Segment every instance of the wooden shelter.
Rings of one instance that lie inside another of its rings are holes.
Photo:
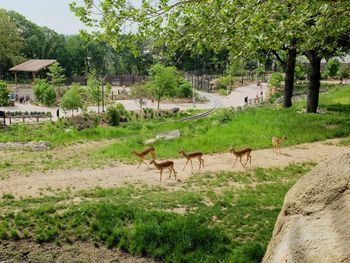
[[[34,60],[30,60],[28,61],[11,68],[9,71],[14,72],[15,80],[16,85],[17,83],[17,72],[31,72],[33,81],[34,82],[36,78],[36,74],[40,71],[48,67],[57,62],[56,60],[45,60],[38,59]]]

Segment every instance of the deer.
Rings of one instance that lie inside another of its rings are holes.
[[[141,152],[137,152],[133,150],[131,153],[140,158],[140,160],[139,164],[137,168],[139,168],[141,164],[141,163],[145,163],[147,166],[147,164],[144,160],[145,157],[149,154],[151,154],[153,160],[156,159],[155,148],[153,147],[149,147],[151,148],[148,148]]]
[[[203,154],[202,152],[198,152],[186,154],[183,150],[180,150],[179,153],[180,154],[187,159],[187,162],[182,170],[183,172],[189,161],[191,164],[191,170],[193,174],[193,166],[192,159],[198,159],[199,163],[199,170],[198,170],[199,172],[202,166],[204,169],[204,162],[203,157],[202,159]]]
[[[273,150],[277,155],[277,153],[280,154],[280,147],[283,141],[287,139],[288,139],[286,135],[282,135],[284,136],[280,139],[277,137],[272,137],[272,142]]]
[[[160,184],[162,180],[162,178],[163,170],[168,169],[170,173],[169,178],[170,179],[173,171],[175,179],[176,181],[176,175],[177,173],[174,168],[174,162],[172,161],[166,161],[159,163],[157,163],[154,159],[149,163],[154,165],[160,172]]]
[[[234,168],[239,157],[240,162],[245,169],[245,166],[248,162],[249,159],[251,165],[251,155],[252,149],[250,148],[246,148],[239,151],[235,151],[234,148],[234,146],[232,146],[230,152],[231,153],[233,153],[236,158],[233,166]],[[242,156],[243,158],[246,154],[247,158],[247,159],[245,164],[242,163]]]

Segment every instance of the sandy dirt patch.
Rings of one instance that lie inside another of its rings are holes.
[[[5,241],[0,243],[0,262],[7,263],[21,263],[25,262],[46,263],[83,263],[87,262],[96,263],[118,262],[129,263],[151,263],[156,261],[148,259],[133,256],[114,249],[108,249],[104,247],[96,247],[89,243],[76,242],[71,245],[66,244],[59,246],[52,244],[39,244],[27,241]]]
[[[173,178],[168,180],[168,172],[164,172],[162,184],[159,183],[159,172],[152,166],[148,166],[144,164],[139,168],[135,165],[131,165],[118,163],[113,166],[96,169],[54,170],[40,173],[36,173],[26,176],[13,176],[7,179],[0,181],[0,195],[6,193],[10,193],[18,197],[24,197],[46,195],[53,195],[55,190],[68,190],[77,191],[87,189],[92,189],[97,187],[106,188],[120,187],[128,183],[140,185],[144,184],[157,186],[161,185],[171,189],[176,189],[182,186],[183,182],[191,176],[200,176],[200,174],[191,174],[191,169],[189,164],[183,172],[182,169],[185,163],[185,159],[181,159],[175,159],[175,169],[178,173],[176,182]],[[327,141],[303,144],[285,148],[282,148],[282,155],[273,154],[272,149],[257,150],[252,152],[252,165],[248,165],[248,169],[263,168],[284,167],[294,163],[298,163],[312,161],[317,163],[328,160],[340,155],[350,152],[350,148],[335,145],[342,139],[332,139]],[[207,172],[232,171],[242,171],[245,169],[238,163],[233,167],[234,156],[229,153],[220,153],[222,154],[204,155],[205,169],[200,173]],[[198,169],[198,161],[194,161],[194,170]]]

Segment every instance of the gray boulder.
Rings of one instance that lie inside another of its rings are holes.
[[[294,263],[305,263],[312,262],[317,263],[350,262],[350,153],[349,153],[318,166],[313,170],[299,180],[286,195],[282,209],[279,215],[274,228],[273,235],[264,258],[262,262],[268,262],[279,263],[283,262]]]

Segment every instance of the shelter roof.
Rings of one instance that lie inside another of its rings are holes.
[[[37,72],[55,63],[57,61],[55,60],[41,60],[38,59],[34,60],[30,60],[28,61],[11,68],[10,71],[14,71],[29,72]]]

